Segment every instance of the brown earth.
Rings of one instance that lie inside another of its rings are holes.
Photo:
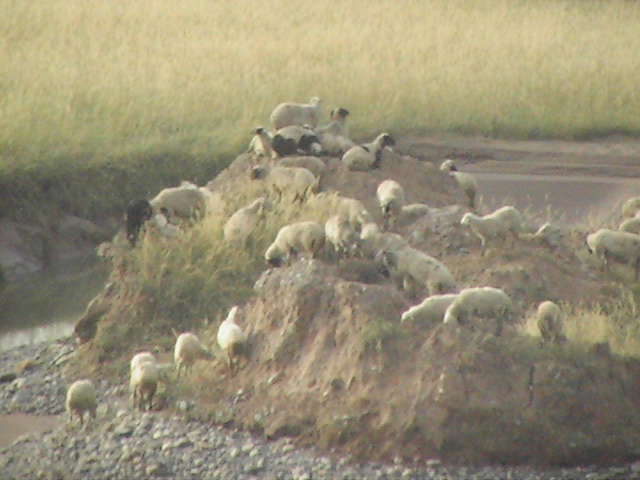
[[[437,457],[449,462],[565,464],[616,462],[640,457],[640,409],[636,400],[640,389],[640,365],[636,360],[614,356],[605,345],[592,349],[571,344],[541,347],[537,339],[519,335],[517,325],[533,306],[546,299],[586,305],[614,303],[633,274],[622,267],[614,276],[603,276],[583,248],[585,226],[568,229],[559,247],[553,248],[523,237],[511,248],[495,249],[482,257],[477,239],[459,225],[465,199],[451,178],[437,169],[443,158],[455,158],[463,170],[480,174],[579,175],[612,181],[612,188],[603,197],[610,201],[610,219],[616,219],[615,202],[636,189],[634,184],[619,190],[614,177],[640,178],[640,142],[620,139],[585,143],[549,142],[510,142],[452,137],[402,138],[394,154],[384,157],[382,169],[371,172],[349,172],[333,159],[322,186],[360,199],[375,213],[375,189],[381,180],[392,177],[404,186],[408,202],[423,202],[440,209],[399,230],[413,246],[445,262],[463,287],[485,285],[503,288],[514,300],[516,314],[501,337],[495,339],[492,327],[480,322],[462,326],[400,324],[400,314],[419,299],[410,298],[376,273],[374,265],[361,259],[338,264],[301,260],[289,267],[265,270],[256,282],[255,295],[241,310],[240,322],[250,336],[250,359],[233,379],[222,361],[196,371],[196,380],[182,387],[201,402],[201,411],[217,423],[238,426],[272,437],[287,436],[359,459],[401,459],[407,463]],[[233,176],[246,174],[250,159],[242,156],[210,185],[216,189]],[[484,206],[502,201],[494,192],[483,190]],[[523,193],[520,186],[510,193],[516,201]],[[536,216],[530,217],[530,231],[538,227]],[[83,348],[90,351],[91,340]]]

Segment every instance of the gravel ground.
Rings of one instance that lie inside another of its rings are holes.
[[[419,467],[376,463],[356,465],[344,459],[319,455],[311,450],[295,448],[289,440],[267,441],[246,433],[215,427],[165,412],[140,413],[131,409],[127,401],[127,388],[123,385],[110,385],[107,381],[96,382],[100,398],[97,422],[84,429],[65,424],[64,402],[67,384],[60,372],[62,366],[74,357],[74,342],[70,339],[18,348],[0,354],[0,414],[19,413],[60,415],[61,425],[48,432],[26,434],[0,450],[0,476],[3,480],[16,479],[120,479],[133,480],[154,478],[189,479],[290,479],[294,480],[331,479],[475,479],[549,480],[554,479],[640,479],[640,463],[608,467],[587,467],[550,470],[538,470],[527,467],[479,467],[445,466],[435,460]],[[14,372],[17,364],[22,366],[16,379],[3,378],[3,374]]]

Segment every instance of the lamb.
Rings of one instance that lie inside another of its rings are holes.
[[[459,294],[451,293],[449,294],[433,295],[425,298],[421,303],[414,306],[402,313],[401,322],[420,322],[429,325],[433,324],[437,322],[442,322],[447,309],[453,302]]]
[[[258,223],[273,206],[272,202],[262,196],[254,201],[249,205],[239,209],[228,219],[223,228],[224,238],[228,243],[242,247],[246,247],[252,234]]]
[[[455,179],[460,186],[467,197],[468,201],[468,205],[474,212],[476,209],[476,198],[479,190],[479,186],[474,176],[468,173],[459,171],[453,161],[448,159],[441,164],[440,169],[442,171],[449,172],[451,176]]]
[[[194,363],[199,359],[208,360],[213,359],[213,356],[209,350],[205,347],[197,336],[190,332],[186,332],[179,335],[176,341],[174,352],[174,359],[176,366],[176,371],[178,378],[183,371],[186,375],[191,370]]]
[[[147,361],[133,362],[137,358],[134,357],[130,374],[130,383],[132,403],[134,408],[138,408],[142,411],[148,411],[152,409],[153,405],[153,398],[157,389],[157,385],[159,380],[159,371],[156,361],[150,361],[147,357]]]
[[[230,311],[225,319],[219,327],[217,334],[217,340],[218,344],[225,354],[232,377],[235,374],[237,367],[236,357],[241,354],[246,354],[245,347],[246,349],[247,336],[235,320],[239,308],[236,304]]]
[[[319,137],[309,126],[302,126],[293,125],[282,128],[276,131],[271,140],[271,144],[273,149],[279,157],[284,157],[301,153],[304,154],[320,154],[322,150]]]
[[[402,288],[411,295],[415,295],[419,289],[426,288],[430,295],[457,292],[457,283],[448,268],[436,259],[420,251],[410,247],[397,250],[386,249],[379,252],[374,259],[381,274],[387,277],[394,277],[402,281]]]
[[[200,218],[206,213],[212,198],[212,192],[205,187],[200,187],[190,182],[182,182],[181,186],[175,187],[165,188],[154,197],[150,202],[154,212],[159,212],[164,214],[169,221],[176,217],[182,219],[187,219]]]
[[[251,140],[247,153],[251,153],[252,152],[260,156],[265,156],[274,159],[278,156],[272,146],[272,139],[270,135],[262,125],[254,129],[251,133],[254,135]]]
[[[277,163],[278,166],[286,167],[305,168],[312,172],[318,179],[326,172],[327,168],[326,164],[318,157],[305,155],[306,156],[291,156],[280,159]]]
[[[321,114],[321,108],[322,100],[318,97],[312,97],[308,104],[291,103],[289,102],[279,104],[273,111],[270,116],[270,120],[273,126],[276,131],[287,126],[294,125],[309,125],[313,128],[317,127]]]
[[[368,222],[362,225],[359,244],[362,257],[370,259],[374,259],[379,252],[387,249],[394,250],[399,250],[410,247],[409,243],[399,234],[388,232],[381,232],[379,226],[374,222]]]
[[[617,231],[606,229],[601,229],[596,232],[588,235],[586,241],[590,253],[595,254],[602,260],[602,269],[607,272],[610,259],[615,259],[621,262],[634,266],[636,278],[640,278],[640,236],[632,233]]]
[[[638,216],[638,212],[640,212],[640,197],[636,196],[629,199],[625,202],[622,208],[622,213],[623,217],[628,218]]]
[[[387,133],[382,133],[372,142],[354,146],[347,150],[342,157],[342,161],[351,171],[365,171],[373,169],[380,168],[380,164],[382,159],[382,153],[385,147],[390,147],[394,145],[395,141],[392,136]]]
[[[348,218],[340,215],[333,215],[325,222],[325,234],[327,243],[331,245],[339,262],[344,257],[354,254],[358,247],[359,239],[359,234],[352,226]]]
[[[509,317],[512,312],[513,304],[509,296],[501,289],[490,287],[474,287],[461,290],[457,297],[446,310],[443,321],[446,324],[454,324],[452,323],[464,324],[470,317],[475,316],[483,318],[494,318],[496,322],[495,336],[500,336],[503,328],[503,320]]]
[[[136,245],[140,231],[145,222],[152,218],[152,207],[150,203],[147,199],[136,199],[138,200],[133,200],[127,205],[124,217],[126,233],[126,237],[133,248]]]
[[[632,217],[626,219],[619,225],[618,230],[624,232],[632,233],[636,234],[640,234],[640,217]]]
[[[511,206],[505,206],[492,213],[484,216],[479,216],[472,213],[466,213],[462,218],[460,223],[465,226],[469,226],[474,233],[480,238],[482,247],[482,254],[484,255],[488,239],[501,238],[505,240],[507,235],[511,234],[514,238],[519,236],[522,224],[522,217],[519,211]]]
[[[317,192],[319,182],[317,177],[306,168],[286,167],[275,166],[270,168],[263,166],[256,166],[251,171],[251,179],[264,179],[280,199],[283,193],[288,192],[294,195],[294,201],[303,201],[307,199],[310,194]]]
[[[67,390],[66,401],[66,408],[69,418],[69,423],[73,422],[74,413],[78,417],[81,425],[84,426],[85,413],[88,413],[91,419],[95,420],[97,408],[97,399],[95,387],[92,381],[87,379],[75,381]]]
[[[315,130],[320,139],[320,144],[324,152],[330,155],[341,155],[356,144],[349,138],[349,130],[346,124],[346,118],[349,114],[349,110],[342,108],[337,108],[331,112],[331,121],[329,124],[319,127]]]
[[[380,183],[377,189],[377,197],[384,221],[383,227],[388,230],[391,226],[395,226],[396,218],[400,213],[405,201],[405,195],[404,190],[399,183],[393,180],[387,179]]]
[[[278,267],[286,263],[290,262],[292,256],[295,257],[300,253],[308,253],[313,259],[321,251],[324,246],[326,238],[324,228],[318,223],[314,221],[304,221],[286,225],[280,229],[274,241],[267,249],[264,256],[268,264],[274,267]]]
[[[536,317],[536,322],[540,332],[543,342],[557,343],[564,340],[563,330],[562,313],[560,307],[555,303],[551,301],[543,301],[538,307]]]

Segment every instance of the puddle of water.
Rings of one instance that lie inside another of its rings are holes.
[[[0,415],[0,448],[10,445],[14,441],[21,436],[30,433],[41,433],[52,429],[61,423],[60,417],[49,415],[31,415],[19,413],[14,414]]]
[[[41,272],[27,275],[19,282],[8,285],[0,298],[0,352],[22,345],[54,340],[70,335],[77,320],[84,311],[87,304],[103,287],[108,275],[107,269],[92,256],[78,258],[61,262]]]

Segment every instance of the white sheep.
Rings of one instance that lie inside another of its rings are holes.
[[[291,125],[277,130],[271,139],[271,145],[278,157],[284,157],[299,154],[312,154],[317,155],[323,152],[319,136],[308,126]]]
[[[608,270],[609,261],[612,259],[634,266],[636,278],[640,276],[640,236],[632,233],[618,231],[606,229],[601,229],[587,236],[587,245],[590,253],[595,254],[602,260],[602,268],[604,271]]]
[[[456,323],[463,324],[467,322],[471,317],[490,318],[494,318],[496,322],[495,336],[500,336],[503,328],[503,320],[509,317],[512,312],[513,304],[509,296],[501,289],[490,287],[474,287],[462,290],[447,309],[443,319],[443,323],[448,324]]]
[[[138,408],[143,411],[148,411],[152,409],[153,403],[153,398],[156,392],[159,379],[159,373],[157,363],[150,361],[139,363],[131,369],[130,378],[130,384],[132,404],[134,408]]]
[[[363,224],[373,222],[373,218],[372,216],[361,201],[351,197],[337,196],[337,202],[332,210],[332,213],[346,217],[356,231],[360,231]]]
[[[640,211],[640,196],[636,196],[629,199],[623,204],[622,209],[622,215],[627,218],[636,217]]]
[[[640,217],[633,217],[625,219],[619,226],[617,230],[624,232],[632,233],[636,234],[640,234]]]
[[[130,362],[130,373],[136,368],[141,365],[145,363],[152,363],[157,364],[157,359],[152,353],[148,351],[144,351],[136,354],[132,358]]]
[[[398,182],[388,179],[381,182],[377,188],[377,197],[378,201],[384,221],[383,228],[388,229],[395,226],[396,218],[400,213],[405,202],[405,192],[401,185]]]
[[[277,163],[278,166],[286,167],[305,168],[312,172],[318,179],[326,172],[327,168],[326,164],[319,158],[314,156],[304,155],[306,156],[291,156],[280,159]]]
[[[476,211],[476,200],[479,189],[477,181],[473,175],[469,173],[459,171],[453,161],[447,158],[440,166],[440,170],[447,172],[455,179],[467,197],[468,201],[468,205],[472,210]]]
[[[349,114],[349,111],[343,108],[339,108],[331,111],[331,121],[329,124],[316,128],[315,131],[318,134],[323,151],[329,155],[341,155],[356,144],[349,138],[349,130],[346,124],[346,118]]]
[[[242,247],[246,247],[252,234],[258,223],[272,207],[272,202],[262,196],[248,205],[239,209],[228,219],[223,228],[224,238],[228,243]]]
[[[284,193],[289,193],[294,195],[294,201],[304,201],[312,194],[317,193],[319,182],[318,178],[306,168],[286,167],[273,166],[275,167],[257,166],[251,170],[251,178],[267,182],[271,189],[280,199]]]
[[[346,108],[339,107],[331,111],[330,116],[330,123],[319,127],[314,130],[319,134],[324,134],[328,133],[333,135],[337,135],[345,137],[349,137],[349,130],[346,124],[346,118],[350,113]]]
[[[564,339],[563,330],[563,316],[560,307],[555,303],[551,301],[544,301],[538,306],[536,314],[536,322],[542,338],[543,342],[557,343]]]
[[[95,387],[92,381],[87,379],[75,381],[68,389],[65,404],[69,419],[69,423],[73,422],[74,413],[79,418],[80,424],[84,426],[84,421],[85,413],[88,413],[90,418],[95,420],[97,408],[97,397]]]
[[[304,221],[286,225],[280,229],[273,243],[269,246],[264,255],[265,259],[269,265],[276,267],[287,264],[291,261],[291,257],[295,257],[299,254],[304,253],[309,254],[313,259],[323,249],[326,238],[324,228],[318,223],[314,221]]]
[[[395,226],[403,226],[410,225],[414,223],[421,217],[430,213],[432,209],[428,205],[420,203],[412,203],[414,204],[405,205],[402,207],[395,220]]]
[[[384,148],[394,146],[395,140],[387,133],[382,133],[372,142],[354,146],[347,150],[342,157],[342,161],[351,171],[365,171],[381,167],[380,165]]]
[[[184,232],[179,226],[169,222],[166,215],[163,213],[157,212],[153,217],[151,223],[154,228],[162,235],[169,238],[173,238],[180,237]]]
[[[200,187],[190,182],[182,182],[181,186],[166,188],[159,192],[150,202],[154,213],[161,213],[165,215],[170,222],[175,217],[183,219],[199,218],[206,214],[212,200],[212,192],[205,187]]]
[[[277,155],[272,146],[272,138],[268,131],[263,127],[259,126],[252,131],[253,136],[250,143],[247,153],[255,153],[256,155],[263,156],[273,159],[277,158]]]
[[[312,97],[308,104],[295,103],[289,102],[279,104],[273,111],[270,116],[270,120],[273,126],[274,130],[278,130],[284,127],[292,125],[309,125],[314,128],[318,125],[319,120],[321,116],[321,110],[322,100],[318,97]]]
[[[442,322],[447,309],[453,302],[457,298],[458,294],[454,293],[444,294],[428,296],[419,304],[413,306],[404,312],[401,317],[401,322],[421,322],[429,325],[438,322]]]
[[[199,359],[208,360],[213,359],[213,355],[204,345],[196,335],[190,332],[186,332],[179,335],[176,341],[174,352],[174,359],[176,366],[177,375],[179,378],[182,372],[186,374],[190,371],[194,363]]]
[[[239,307],[236,305],[231,309],[226,318],[220,325],[217,334],[217,340],[218,344],[225,354],[228,366],[233,377],[237,368],[237,356],[242,354],[246,355],[245,347],[246,349],[247,336],[242,329],[236,322],[236,318]]]
[[[399,279],[402,283],[402,288],[411,295],[415,295],[419,291],[426,287],[430,295],[457,292],[457,284],[453,276],[447,267],[436,259],[420,251],[410,247],[397,250],[386,249],[378,252],[375,259],[378,269],[384,276]]]
[[[371,221],[363,224],[360,233],[359,250],[364,258],[374,259],[379,252],[385,250],[399,250],[410,247],[408,241],[403,237],[396,233],[386,232],[382,232],[377,224]]]
[[[466,213],[462,218],[460,223],[465,226],[469,226],[474,233],[480,238],[482,247],[482,253],[484,256],[487,242],[498,237],[504,241],[509,233],[514,239],[519,236],[522,226],[522,217],[519,211],[511,206],[505,206],[492,213],[484,216],[480,216],[473,213]]]
[[[353,227],[347,217],[339,215],[332,215],[325,223],[325,234],[327,244],[331,245],[338,261],[347,256],[352,255],[356,252],[360,238],[358,233]]]

